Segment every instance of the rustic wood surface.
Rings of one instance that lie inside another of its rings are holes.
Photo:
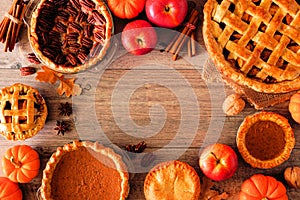
[[[172,159],[177,159],[188,163],[195,168],[201,178],[203,177],[198,165],[198,158],[202,148],[211,143],[218,142],[227,144],[234,148],[239,157],[239,166],[235,175],[230,179],[216,184],[217,189],[231,193],[231,199],[235,199],[244,180],[254,174],[261,173],[274,176],[283,182],[287,188],[289,199],[299,199],[300,191],[287,186],[282,177],[284,169],[289,166],[300,165],[300,138],[299,134],[300,126],[292,120],[287,108],[288,101],[266,109],[283,115],[288,118],[295,133],[296,144],[289,160],[276,168],[266,170],[253,168],[243,161],[237,150],[235,140],[237,129],[246,116],[258,112],[248,103],[243,111],[235,116],[225,116],[222,110],[222,104],[227,95],[233,92],[231,88],[219,82],[205,82],[201,77],[205,54],[200,48],[195,58],[188,58],[185,50],[179,60],[173,61],[171,55],[158,49],[144,56],[134,56],[125,52],[120,44],[115,49],[115,55],[104,71],[102,63],[85,72],[74,75],[83,90],[81,96],[70,98],[58,95],[55,90],[56,86],[36,81],[34,75],[22,77],[18,68],[29,64],[23,56],[31,50],[20,42],[13,53],[1,53],[0,67],[1,67],[0,88],[19,82],[30,85],[38,89],[45,99],[49,110],[49,114],[44,129],[35,136],[25,141],[9,141],[0,136],[0,158],[7,149],[18,144],[26,144],[31,146],[39,152],[41,160],[40,174],[31,182],[27,184],[20,184],[25,200],[34,200],[41,183],[42,171],[51,154],[60,146],[77,139],[98,141],[107,144],[113,143],[122,149],[127,145],[144,141],[148,144],[145,152],[151,152],[155,153],[162,149],[166,150],[156,156],[156,160],[153,164]],[[130,163],[131,174],[129,199],[135,200],[144,199],[143,190],[143,182],[147,172],[138,170],[138,161],[134,160]],[[54,129],[57,119],[63,119],[72,123],[72,129],[63,135],[57,135]],[[74,111],[70,117],[60,117],[58,107],[65,102],[72,103]],[[198,39],[201,44],[202,32],[198,31]],[[200,11],[203,3],[197,2],[197,7]],[[125,24],[126,22],[116,19],[117,24]],[[116,27],[116,33],[120,32],[122,25]],[[0,176],[4,175],[0,165]]]

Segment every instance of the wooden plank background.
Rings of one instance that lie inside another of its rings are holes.
[[[56,86],[36,81],[34,75],[24,77],[20,76],[18,67],[29,65],[24,56],[31,50],[20,42],[14,53],[1,53],[1,69],[0,88],[19,82],[27,84],[37,88],[44,97],[47,103],[49,114],[44,129],[34,137],[25,141],[12,142],[0,137],[0,158],[8,148],[18,144],[28,144],[39,152],[42,163],[39,175],[31,182],[27,184],[20,184],[25,200],[31,200],[36,199],[36,193],[41,184],[42,172],[49,158],[56,148],[76,139],[96,140],[105,143],[111,142],[122,149],[129,144],[135,144],[144,140],[147,144],[146,152],[156,152],[160,149],[167,150],[163,153],[158,155],[154,164],[167,160],[174,156],[179,160],[187,162],[196,169],[200,177],[204,177],[198,166],[198,160],[201,149],[210,143],[219,142],[227,144],[234,148],[239,157],[239,167],[235,175],[231,179],[215,184],[220,191],[230,192],[233,200],[239,191],[242,183],[245,179],[256,173],[261,173],[274,176],[282,181],[287,186],[282,177],[283,170],[289,166],[300,165],[299,133],[300,127],[291,118],[287,108],[288,102],[283,103],[266,109],[283,115],[288,118],[295,132],[296,144],[289,160],[283,164],[273,169],[264,170],[251,168],[248,164],[243,161],[236,148],[235,138],[238,127],[246,116],[257,112],[248,102],[245,109],[239,114],[235,116],[225,116],[222,110],[222,104],[226,96],[234,92],[229,87],[218,82],[206,82],[200,77],[203,69],[203,57],[187,58],[185,50],[182,54],[183,58],[173,62],[170,54],[159,51],[159,48],[144,56],[134,56],[126,53],[120,44],[116,49],[117,57],[107,66],[106,70],[100,70],[101,66],[73,76],[77,78],[77,82],[83,89],[82,95],[74,98],[60,97],[55,90]],[[131,174],[129,199],[144,199],[143,190],[143,182],[147,172]],[[55,124],[57,119],[62,119],[72,122],[72,130],[63,135],[56,135]],[[74,113],[69,117],[60,117],[58,107],[65,102],[73,103]],[[297,199],[300,195],[298,190],[287,187],[289,199]],[[130,163],[130,167],[137,167],[139,163],[138,158]],[[155,129],[161,127],[156,134],[146,127],[153,125]],[[180,126],[184,126],[186,131],[178,136]],[[197,2],[197,7],[200,11],[204,2]],[[202,34],[200,28],[198,39],[201,43]],[[116,33],[121,29],[121,25],[116,28]],[[132,93],[126,94],[122,88],[127,90]],[[4,175],[0,166],[0,176]],[[188,116],[188,119],[183,119],[182,116]],[[126,23],[119,20],[119,24]],[[176,139],[176,143],[169,143]],[[206,53],[198,51],[198,54]]]

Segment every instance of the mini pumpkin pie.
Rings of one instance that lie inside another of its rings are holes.
[[[96,142],[82,141],[84,142],[74,141],[72,143],[59,147],[49,160],[43,172],[42,186],[40,192],[42,199],[47,200],[81,200],[85,199],[102,200],[122,200],[126,198],[129,192],[129,186],[128,182],[129,176],[125,164],[122,160],[121,156],[115,153],[113,149],[104,146]]]
[[[38,90],[30,86],[19,83],[1,89],[0,94],[0,133],[9,140],[24,140],[31,137],[35,135],[43,128],[48,114],[47,109],[46,103],[44,99],[40,94]]]
[[[160,199],[171,200],[198,200],[200,195],[200,179],[196,171],[191,166],[184,162],[178,161],[169,161],[161,163],[157,165],[148,173],[144,182],[144,192],[146,200],[156,200]]]
[[[293,148],[295,144],[295,140],[293,131],[287,119],[281,115],[271,112],[261,112],[246,117],[240,126],[238,130],[236,140],[238,149],[244,160],[248,163],[255,168],[271,168],[275,167],[279,165],[288,159]]]
[[[241,85],[246,86],[258,92],[273,93],[280,93],[292,91],[300,89],[300,25],[300,7],[295,0],[287,0],[283,1],[271,0],[208,0],[205,5],[204,10],[203,35],[207,50],[211,58],[225,79],[229,79]]]
[[[41,0],[34,12],[32,13],[30,32],[30,43],[34,52],[41,61],[51,69],[64,73],[75,73],[88,68],[95,64],[104,57],[110,45],[110,41],[112,33],[113,25],[112,17],[104,1],[100,0]]]

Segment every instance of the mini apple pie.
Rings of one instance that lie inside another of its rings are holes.
[[[129,177],[125,163],[122,161],[122,157],[112,149],[104,146],[96,142],[82,141],[73,141],[72,143],[66,144],[62,147],[57,148],[57,152],[53,153],[46,166],[43,172],[42,186],[41,187],[40,193],[43,200],[113,200],[125,200],[129,192],[129,185],[128,181]]]
[[[208,53],[223,76],[232,80],[241,85],[245,85],[259,92],[272,93],[282,93],[300,89],[300,25],[300,7],[295,0],[275,1],[277,0],[208,0],[205,5],[204,11],[203,36]]]
[[[30,36],[30,43],[35,53],[39,59],[51,69],[64,73],[75,73],[92,66],[104,57],[110,45],[110,39],[112,34],[113,24],[112,17],[105,3],[101,0],[41,0],[34,12],[31,19]]]
[[[247,117],[243,121],[239,128],[236,139],[238,149],[242,156],[245,161],[255,168],[272,168],[277,166],[281,164],[288,159],[293,148],[295,144],[295,140],[293,131],[287,119],[281,115],[271,112],[260,112]]]
[[[33,136],[37,134],[44,126],[46,120],[47,114],[47,107],[45,101],[38,91],[38,90],[23,84],[17,83],[11,86],[3,88],[0,92],[0,106],[1,110],[0,115],[0,133],[5,137],[10,140],[24,140]]]
[[[147,200],[161,199],[165,199],[182,200],[180,199],[189,200],[198,200],[200,195],[200,179],[196,171],[191,166],[184,162],[178,161],[169,161],[161,163],[157,165],[148,173],[144,182],[144,193]]]

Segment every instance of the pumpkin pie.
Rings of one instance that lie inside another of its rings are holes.
[[[52,69],[64,73],[75,73],[86,69],[94,65],[100,60],[102,60],[110,46],[110,41],[113,30],[113,22],[112,17],[104,1],[100,0],[41,0],[37,7],[33,12],[30,24],[30,44],[37,57],[46,65]]]
[[[9,140],[24,140],[31,137],[35,135],[43,128],[48,114],[47,109],[46,103],[44,99],[40,94],[38,90],[30,86],[19,83],[15,83],[14,85],[2,88],[0,92],[0,134]]]
[[[121,156],[115,153],[113,149],[104,146],[100,144],[87,141],[80,142],[78,141],[73,141],[72,143],[59,147],[49,160],[43,172],[43,178],[40,193],[43,200],[80,200],[84,199],[103,200],[122,200],[126,198],[129,192],[129,186],[128,181],[129,177],[125,163],[123,163]]]
[[[281,164],[289,158],[291,152],[294,147],[295,143],[294,133],[287,119],[281,115],[271,112],[261,112],[246,117],[240,126],[238,130],[236,140],[238,149],[244,160],[248,163],[255,168],[272,168],[277,166]]]
[[[224,78],[229,79],[240,85],[246,86],[258,92],[273,93],[279,93],[288,92],[300,89],[300,41],[299,37],[300,31],[300,7],[295,0],[287,0],[283,1],[271,0],[208,0],[205,5],[204,10],[203,35],[205,44],[209,55]]]
[[[144,195],[147,200],[162,199],[171,200],[198,200],[200,195],[200,179],[196,171],[191,166],[184,162],[175,160],[173,161],[169,161],[161,163],[157,165],[148,173],[144,182]]]

